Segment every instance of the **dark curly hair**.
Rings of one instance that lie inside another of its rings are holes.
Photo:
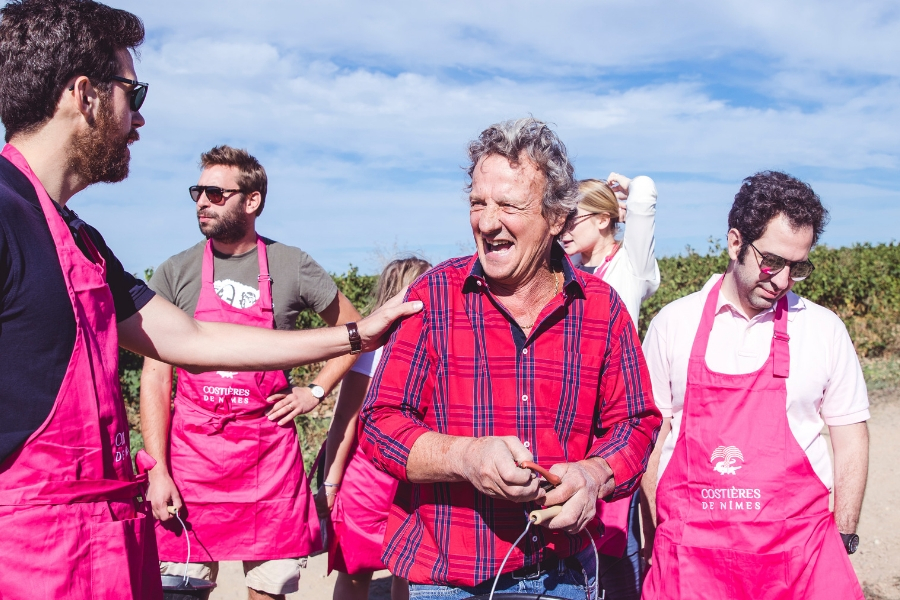
[[[729,229],[735,229],[741,233],[742,246],[737,259],[742,262],[750,244],[762,237],[769,222],[780,214],[785,216],[793,228],[813,227],[813,246],[817,242],[829,219],[829,215],[818,196],[809,185],[785,173],[774,171],[763,171],[744,179],[740,189],[736,195],[728,217]]]
[[[33,132],[53,116],[65,86],[73,77],[84,75],[103,93],[108,93],[112,76],[120,74],[116,52],[123,49],[136,49],[143,41],[145,33],[143,23],[136,15],[89,0],[12,0],[0,10],[0,117],[6,129],[5,137],[7,142],[16,134]]]

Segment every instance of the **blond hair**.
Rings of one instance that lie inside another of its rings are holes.
[[[609,216],[611,228],[615,228],[619,221],[619,202],[614,193],[605,181],[594,179],[587,179],[579,182],[578,189],[579,197],[578,206],[589,213],[596,214],[604,214]]]
[[[431,268],[431,264],[415,255],[391,261],[384,269],[379,277],[377,284],[373,309],[381,306],[391,298],[413,282],[421,275]]]

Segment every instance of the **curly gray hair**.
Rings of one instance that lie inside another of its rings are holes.
[[[530,117],[501,122],[490,126],[468,145],[470,164],[467,170],[469,182],[465,189],[471,193],[473,174],[476,166],[482,158],[492,155],[499,155],[508,159],[513,166],[517,165],[523,154],[534,163],[545,176],[547,181],[542,201],[542,215],[552,222],[561,216],[566,217],[566,226],[576,213],[578,198],[578,183],[574,177],[574,169],[569,160],[563,143],[547,124],[534,118]]]

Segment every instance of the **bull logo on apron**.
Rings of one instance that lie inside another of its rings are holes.
[[[736,459],[744,460],[741,452],[736,446],[719,446],[713,452],[709,462],[714,462],[717,458],[722,459],[714,467],[715,471],[723,475],[729,474],[736,475],[736,470],[742,468],[739,466],[734,466]]]

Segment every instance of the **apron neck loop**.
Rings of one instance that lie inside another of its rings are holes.
[[[788,378],[790,371],[790,359],[789,342],[790,338],[787,332],[787,323],[788,319],[787,294],[778,301],[775,311],[773,343],[773,376],[780,378]]]
[[[214,284],[214,257],[212,239],[209,238],[205,247],[202,267],[201,280],[203,286],[209,286],[212,288]]]

